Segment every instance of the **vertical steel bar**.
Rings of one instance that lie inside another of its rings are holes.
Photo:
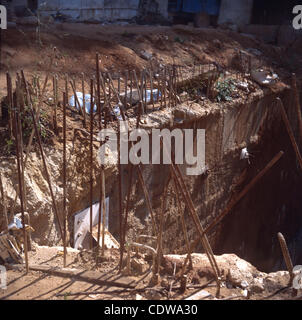
[[[171,176],[170,175],[164,187],[164,189],[162,199],[160,217],[160,222],[159,231],[157,237],[157,257],[156,274],[159,274],[161,262],[162,252],[162,236],[163,232],[164,216],[166,208],[166,201],[168,188],[171,180]]]
[[[149,212],[151,217],[153,229],[154,235],[156,236],[158,232],[154,215],[152,208],[151,202],[146,185],[143,177],[142,170],[140,164],[137,165],[138,171],[138,177],[144,193],[145,198]]]
[[[93,97],[94,83],[93,79],[91,79],[90,84],[91,103],[90,110],[90,163],[89,167],[90,175],[90,232],[91,236],[90,247],[92,250],[93,246],[92,228],[93,212]]]
[[[67,103],[68,106],[69,104],[69,98],[68,87],[69,79],[68,74],[66,74],[65,79],[65,91]]]
[[[82,85],[83,101],[83,113],[84,121],[83,125],[84,123],[84,128],[86,128],[86,104],[85,89],[85,76],[83,72],[82,75]]]
[[[1,174],[0,172],[0,191],[2,200],[5,222],[5,228],[7,232],[9,231],[8,229],[9,221],[8,216],[7,205],[6,198],[4,192],[2,179]]]
[[[127,98],[128,82],[128,71],[126,71],[125,76],[125,97],[124,104],[126,110],[127,108]]]
[[[294,150],[299,163],[301,170],[302,168],[302,158],[297,144],[295,139],[294,134],[290,125],[285,109],[283,104],[280,98],[277,98],[277,102],[281,110],[281,114],[287,130],[289,136]]]
[[[20,140],[18,127],[19,109],[16,103],[16,101],[14,101],[15,108],[17,107],[18,109],[16,113],[16,109],[14,109],[15,134],[16,145],[17,161],[18,180],[19,186],[19,193],[21,208],[22,223],[23,227],[24,249],[25,259],[26,271],[26,275],[29,271],[28,251],[27,242],[27,234],[25,224],[25,220],[23,196],[22,174],[21,170],[20,149]]]
[[[120,143],[121,139],[120,124],[118,127],[118,169],[119,197],[119,203],[120,217],[119,221],[120,225],[120,235],[119,233],[120,238],[120,242],[124,241],[123,240],[123,201],[122,182],[122,172],[121,161],[121,156]],[[122,255],[122,247],[120,244],[120,258]]]
[[[191,267],[192,265],[192,260],[191,256],[190,249],[189,239],[185,222],[184,213],[183,209],[182,211],[181,203],[180,199],[179,194],[180,191],[178,190],[176,181],[173,178],[173,182],[176,198],[176,200],[178,208],[179,213],[181,217],[181,222],[183,230],[185,240],[188,254],[190,262]]]
[[[56,204],[50,179],[49,173],[47,167],[46,161],[44,153],[40,136],[38,129],[38,128],[35,115],[33,109],[31,109],[31,113],[33,122],[34,128],[40,151],[42,159],[46,177],[46,181],[47,180],[54,209],[55,215],[57,219],[61,237],[63,240],[63,231]]]
[[[6,73],[7,82],[7,86],[8,104],[8,108],[9,126],[9,134],[11,140],[13,137],[13,128],[12,117],[13,101],[12,84],[11,77],[9,73]]]
[[[96,53],[96,72],[97,90],[96,94],[97,98],[97,107],[99,118],[99,129],[102,129],[102,116],[101,111],[100,93],[100,77],[99,60],[99,55],[100,54]]]
[[[300,139],[302,139],[302,121],[301,108],[299,98],[299,92],[297,88],[297,82],[295,73],[293,73],[292,76],[292,85],[294,96],[296,109],[298,118],[299,130],[300,135]]]
[[[63,226],[64,230],[63,242],[64,250],[63,263],[64,269],[66,266],[67,251],[66,244],[67,224],[67,215],[66,188],[66,95],[67,94],[63,93],[63,216],[64,222]]]
[[[121,249],[120,262],[119,269],[121,272],[122,266],[123,256],[125,244],[127,229],[127,224],[129,209],[131,193],[132,186],[133,170],[134,167],[133,167],[132,163],[129,163],[128,166],[129,173],[128,188],[128,192],[127,196],[125,212],[123,229],[122,234],[122,240],[120,243]]]
[[[129,72],[130,76],[130,97],[129,102],[131,108],[132,106],[132,98],[133,84],[133,80],[132,73],[131,71]]]

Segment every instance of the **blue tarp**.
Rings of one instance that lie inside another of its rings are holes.
[[[220,0],[177,0],[177,11],[180,11],[190,13],[196,13],[205,12],[210,15],[218,15],[219,13],[220,4]]]

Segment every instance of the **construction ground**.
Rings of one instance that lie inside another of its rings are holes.
[[[0,289],[0,299],[99,300],[184,300],[275,300],[301,299],[302,290],[293,288],[293,267],[302,264],[301,169],[302,123],[301,114],[302,38],[286,46],[266,43],[254,36],[227,30],[176,25],[172,26],[98,25],[75,23],[55,23],[42,28],[20,25],[2,32],[1,45],[0,96],[1,101],[0,130],[0,174],[2,189],[0,196],[0,237],[11,236],[20,246],[20,254],[11,261],[2,261],[7,270],[7,289]],[[188,165],[121,165],[110,162],[101,166],[97,160],[99,146],[98,131],[102,125],[117,131],[119,120],[128,118],[131,129],[139,126],[147,131],[153,128],[205,129],[205,168],[200,175],[185,175]],[[104,226],[93,232],[86,242],[75,248],[74,219],[76,214],[99,203],[104,211],[109,210],[107,225],[108,246],[104,245]],[[79,91],[93,94],[97,110],[94,117],[69,103],[70,96]],[[24,229],[6,231],[19,212]],[[127,97],[131,88],[131,102]],[[27,245],[22,239],[26,233]],[[147,89],[151,96],[147,102]],[[105,208],[105,196],[109,205]]]

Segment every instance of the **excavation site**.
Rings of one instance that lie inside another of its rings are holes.
[[[302,300],[302,158],[300,150],[302,146],[301,86],[302,82],[302,34],[292,21],[302,8],[293,1],[277,3],[273,11],[268,12],[262,1],[188,1],[85,1],[14,1],[5,1],[0,7],[7,15],[6,29],[1,20],[0,57],[0,300]]]

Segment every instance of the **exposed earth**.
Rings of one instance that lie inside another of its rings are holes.
[[[15,73],[23,69],[27,78],[44,75],[48,71],[80,80],[83,72],[87,75],[95,73],[95,54],[99,51],[102,71],[111,71],[139,70],[150,65],[150,60],[155,65],[181,64],[189,75],[193,67],[199,64],[214,63],[230,72],[244,72],[238,62],[238,52],[242,50],[252,55],[254,64],[276,71],[284,83],[288,83],[291,72],[295,71],[300,87],[302,71],[302,43],[298,41],[291,47],[287,48],[265,43],[256,38],[227,30],[195,28],[184,26],[165,27],[143,26],[102,26],[79,24],[49,24],[41,30],[40,39],[32,26],[22,26],[2,32],[1,44],[0,79],[0,98],[6,96],[6,72]],[[40,271],[31,271],[25,275],[21,266],[9,267],[7,274],[7,290],[0,290],[0,299],[98,300],[121,299],[153,300],[164,299],[184,299],[201,290],[205,290],[210,294],[202,299],[215,299],[216,289],[214,278],[205,254],[193,254],[193,269],[188,272],[187,288],[185,292],[180,292],[180,266],[185,256],[175,255],[165,255],[161,273],[161,282],[155,286],[150,286],[151,276],[151,265],[147,255],[140,253],[137,258],[141,261],[143,270],[135,270],[132,276],[122,275],[123,279],[132,280],[136,288],[125,289],[111,285],[102,286],[78,280],[73,277],[61,277]],[[274,299],[278,300],[299,297],[302,293],[287,287],[289,280],[289,272],[262,273],[250,264],[230,253],[216,257],[222,274],[222,286],[219,299]],[[89,251],[78,251],[70,248],[68,254],[67,267],[80,270],[93,270],[105,275],[118,275],[119,250],[107,251],[105,259],[96,266],[94,258]],[[29,256],[30,265],[62,268],[62,248],[42,246],[34,244]],[[74,168],[83,160],[82,156],[88,149],[85,133],[79,132],[80,140],[75,143],[78,156],[70,161],[70,177]],[[36,222],[37,232],[35,242],[42,244],[60,245],[54,232],[49,229],[49,234]],[[61,139],[51,136],[47,152],[54,166],[60,159],[55,154],[56,149],[61,150]],[[74,119],[69,114],[67,138],[70,150],[75,146],[70,143],[74,140],[74,129],[80,128],[78,119]],[[73,212],[82,206],[71,197],[69,210]],[[43,200],[43,195],[29,200],[29,206],[35,206]],[[134,217],[131,223],[134,231],[143,227]],[[6,163],[12,172],[16,162],[8,158]],[[33,166],[30,170],[35,177],[39,177],[40,169]],[[2,138],[1,158],[7,156],[3,150],[5,144]],[[58,112],[59,127],[62,128],[62,114]],[[32,165],[40,159],[33,155]],[[46,190],[44,179],[39,188]],[[53,219],[45,218],[49,225],[53,224]],[[12,195],[12,185],[6,191]],[[86,187],[79,186],[78,194]],[[87,172],[83,169],[82,176],[87,176]],[[62,90],[65,84],[61,82],[59,86]],[[51,83],[46,90],[51,93]],[[114,186],[115,181],[108,182]],[[45,108],[46,116],[50,116]],[[59,173],[56,178],[61,179]],[[174,275],[174,261],[176,267]]]

